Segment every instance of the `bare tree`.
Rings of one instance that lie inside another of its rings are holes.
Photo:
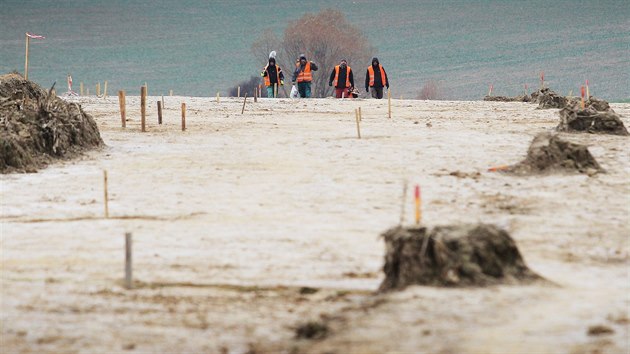
[[[316,14],[307,13],[299,19],[290,22],[285,30],[282,42],[274,42],[275,36],[270,30],[265,30],[252,46],[252,52],[258,58],[263,55],[267,57],[270,50],[277,50],[277,62],[283,68],[286,81],[290,80],[295,69],[297,60],[300,54],[305,54],[307,59],[316,63],[319,70],[313,73],[313,83],[312,92],[314,97],[326,97],[332,92],[332,88],[328,86],[328,79],[334,67],[342,59],[346,59],[353,70],[356,84],[360,84],[360,77],[369,64],[374,49],[369,43],[359,28],[351,24],[339,10],[326,9]],[[277,43],[279,48],[275,49],[273,43]]]
[[[280,44],[280,40],[273,31],[273,30],[267,27],[262,33],[258,39],[251,45],[251,51],[254,56],[257,60],[265,60],[268,58],[270,51],[278,51]]]
[[[421,89],[416,99],[425,100],[437,100],[442,98],[441,88],[437,82],[433,80],[428,80]]]
[[[228,97],[236,97],[239,91],[240,86],[240,94],[243,96],[246,92],[249,97],[254,97],[254,91],[258,89],[260,78],[259,76],[251,76],[249,80],[242,81],[235,86],[228,89]]]

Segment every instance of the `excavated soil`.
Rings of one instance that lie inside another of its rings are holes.
[[[486,96],[484,97],[484,101],[505,102],[530,102],[532,98],[528,95],[520,95],[518,96],[511,97],[503,96]]]
[[[539,105],[538,109],[564,108],[569,102],[569,99],[556,93],[548,88],[543,88],[531,94],[531,102]]]
[[[381,234],[386,244],[385,264],[383,268],[386,277],[380,285],[380,290],[385,291],[403,289],[410,285],[455,286],[483,286],[502,283],[520,283],[543,279],[527,267],[514,241],[506,231],[493,225],[483,224],[438,226],[430,229],[425,227],[408,228],[396,227]]]
[[[588,100],[592,105],[580,110],[579,105],[568,106],[559,111],[560,118],[560,122],[556,129],[557,131],[566,132],[580,132],[597,133],[628,136],[628,132],[619,115],[614,112],[608,105],[607,101],[596,101]]]
[[[528,150],[526,158],[519,163],[508,168],[507,172],[518,174],[535,174],[551,172],[575,172],[593,174],[599,172],[603,172],[603,170],[585,145],[576,144],[561,139],[558,135],[549,133],[539,133],[533,140]]]
[[[103,144],[98,128],[92,117],[84,112],[79,104],[66,102],[55,95],[52,89],[48,93],[35,83],[26,80],[18,74],[7,74],[0,77],[0,173],[19,172],[33,172],[37,169],[41,168],[54,159],[73,157],[83,151],[99,147]]]

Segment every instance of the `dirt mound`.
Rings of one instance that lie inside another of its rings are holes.
[[[560,122],[556,129],[557,131],[568,132],[579,132],[598,133],[629,136],[627,130],[620,118],[612,109],[598,112],[592,105],[583,110],[579,108],[579,105],[574,105],[565,108],[559,111],[560,118]],[[604,104],[598,103],[598,108],[605,108]]]
[[[588,107],[600,112],[613,112],[614,114],[614,110],[612,109],[607,101],[598,99],[595,97],[591,96],[585,103],[585,107]]]
[[[399,226],[386,231],[382,234],[386,244],[386,252],[384,270],[386,277],[380,286],[380,291],[402,289],[409,285],[458,286],[483,286],[502,283],[524,283],[543,279],[526,266],[514,241],[506,231],[492,225],[484,224],[439,226],[431,229],[425,227],[405,228]]]
[[[501,96],[486,96],[484,97],[484,101],[506,102],[530,102],[531,98],[529,95],[521,95],[513,97]]]
[[[80,105],[66,102],[51,93],[47,92],[35,83],[28,81],[16,74],[0,75],[0,173],[6,173],[16,171],[30,172],[44,166],[54,158],[69,158],[85,150],[102,146],[103,142],[101,138],[95,121],[81,109]]]
[[[548,88],[543,88],[531,94],[531,102],[539,105],[538,109],[564,108],[569,103],[569,99],[556,93]]]
[[[576,172],[592,174],[604,171],[590,153],[586,146],[569,142],[561,139],[558,135],[549,133],[541,133],[534,138],[528,150],[526,158],[519,163],[504,170],[516,174],[534,174],[550,172]]]

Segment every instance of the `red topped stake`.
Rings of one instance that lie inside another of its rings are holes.
[[[421,201],[420,186],[416,184],[415,189],[415,220],[417,225],[420,224],[421,218],[421,211],[420,209]]]

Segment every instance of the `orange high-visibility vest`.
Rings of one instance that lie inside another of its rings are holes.
[[[311,82],[312,80],[311,66],[309,61],[308,60],[305,66],[304,71],[300,71],[297,78],[297,82]],[[296,65],[296,68],[300,69],[300,64],[299,61]]]
[[[335,67],[335,76],[333,82],[333,87],[337,87],[338,79],[339,78],[340,66],[338,65],[336,66]],[[351,87],[350,78],[349,80],[351,69],[348,65],[347,67],[346,72],[346,84],[345,86],[346,88]]]
[[[265,86],[271,86],[270,78],[269,77],[269,73],[267,70],[269,65],[266,65],[264,69],[267,73],[266,77],[265,75],[264,78],[264,82]],[[276,63],[277,86],[278,85],[280,85],[280,77],[279,75],[281,71],[281,69]]]
[[[369,78],[369,86],[372,87],[374,86],[374,70],[371,64],[368,68]],[[386,79],[385,72],[381,64],[379,64],[379,66],[382,82],[383,86],[386,86],[387,84]]]

